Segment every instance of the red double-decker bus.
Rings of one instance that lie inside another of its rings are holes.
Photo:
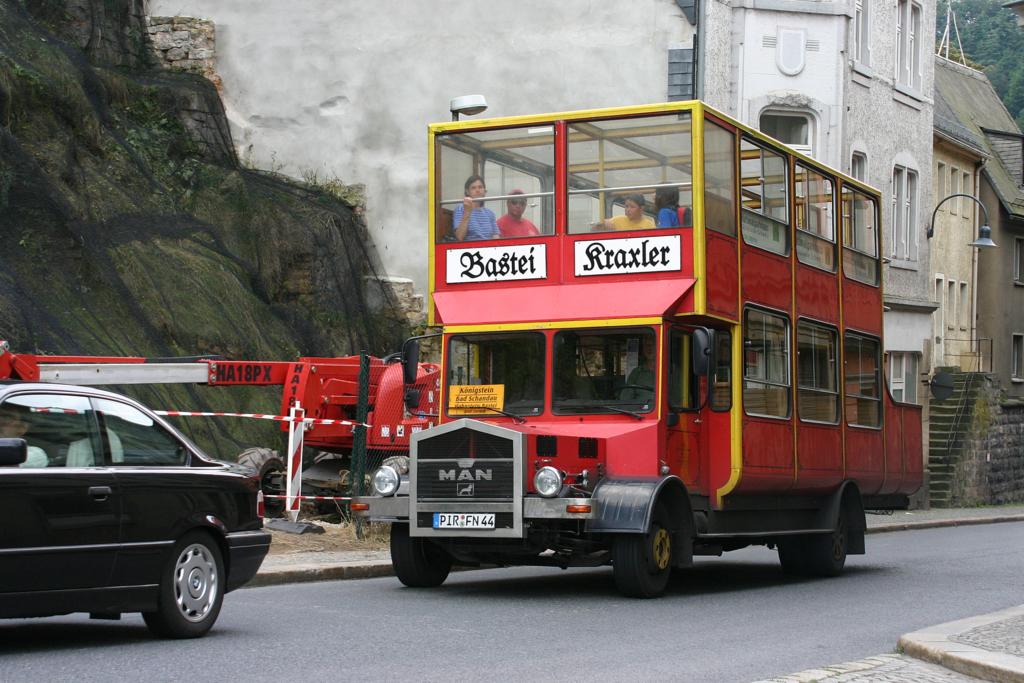
[[[430,323],[440,327],[443,350],[438,425],[413,435],[408,468],[387,466],[374,473],[375,494],[356,503],[372,519],[392,521],[391,550],[396,573],[407,586],[433,586],[443,582],[453,564],[612,566],[616,584],[625,594],[647,597],[663,592],[672,567],[687,566],[695,555],[715,555],[754,544],[777,548],[784,570],[797,574],[836,575],[848,555],[864,553],[865,510],[902,508],[922,481],[921,408],[895,402],[884,383],[879,192],[696,101],[439,124],[430,127]],[[405,350],[411,380],[417,353],[414,341]]]

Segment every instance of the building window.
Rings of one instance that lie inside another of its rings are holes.
[[[968,326],[968,322],[971,322],[970,314],[968,290],[968,284],[964,282],[960,282],[960,299],[959,310],[960,330],[966,330]]]
[[[949,171],[949,196],[959,193],[958,187],[960,175],[958,169],[952,166]],[[949,203],[949,210],[951,215],[957,215],[959,204],[962,198],[957,198],[950,202]]]
[[[881,403],[879,367],[879,344],[877,340],[848,333],[845,337],[844,354],[845,380],[845,410],[847,423],[854,426],[877,427],[881,425]]]
[[[801,420],[834,424],[838,421],[839,411],[839,397],[837,373],[838,337],[836,330],[816,324],[800,321],[797,326],[797,363],[798,409]]]
[[[1014,245],[1014,255],[1013,278],[1015,283],[1024,284],[1024,238],[1015,238]]]
[[[1020,380],[1024,381],[1024,334],[1012,334],[1012,341],[1011,376],[1013,380]]]
[[[948,290],[948,294],[946,300],[948,303],[949,313],[947,319],[947,328],[951,330],[956,327],[958,316],[958,307],[957,286],[955,280],[951,280],[947,282]]]
[[[808,156],[812,155],[811,132],[811,120],[808,115],[800,113],[784,113],[776,111],[769,111],[761,114],[760,121],[760,131],[790,146],[796,150]]]
[[[936,178],[937,185],[936,190],[936,204],[947,196],[946,171],[946,164],[939,162],[937,163]],[[948,210],[945,206],[942,210]]]
[[[895,80],[898,85],[919,91],[921,87],[921,24],[922,10],[921,5],[911,0],[898,0],[897,19],[897,47]]]
[[[852,153],[851,162],[851,168],[850,175],[856,179],[863,181],[866,181],[867,175],[867,155],[862,152],[856,151]]]
[[[744,327],[744,376],[743,397],[745,412],[754,415],[787,418],[789,414],[791,381],[790,376],[789,323],[785,317],[756,309],[748,309],[745,314]]]
[[[933,365],[939,363],[941,359],[938,357],[941,352],[941,343],[944,336],[945,318],[945,312],[944,297],[945,291],[944,286],[945,280],[943,274],[938,274],[935,279],[934,294],[937,307],[933,314],[933,326],[934,338],[936,346],[936,357],[933,362]]]
[[[972,194],[971,189],[971,177],[969,173],[962,173],[961,192],[968,195]],[[971,201],[966,198],[962,197],[957,201],[961,201],[961,214],[965,219],[969,219],[971,215]]]
[[[893,170],[892,191],[892,228],[891,257],[900,260],[913,261],[917,259],[917,172],[897,165]]]
[[[870,5],[869,0],[855,0],[854,34],[853,45],[853,54],[855,61],[859,62],[865,65],[870,65],[869,23],[870,15]]]
[[[895,401],[914,403],[918,402],[917,380],[920,354],[909,352],[891,352],[890,357],[890,371],[889,384],[892,396]]]

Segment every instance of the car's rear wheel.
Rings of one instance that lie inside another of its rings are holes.
[[[393,524],[391,528],[390,541],[391,558],[396,575],[403,584],[410,587],[422,588],[439,586],[445,581],[452,567],[452,559],[444,550],[427,539],[410,537],[408,524]]]
[[[168,638],[193,638],[205,635],[215,623],[221,609],[224,592],[225,576],[220,549],[212,537],[204,532],[192,532],[182,537],[174,546],[161,576],[157,611],[143,613],[144,622],[155,635]]]

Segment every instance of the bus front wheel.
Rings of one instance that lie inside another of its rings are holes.
[[[671,572],[672,546],[672,534],[667,523],[667,515],[663,506],[659,505],[654,512],[650,526],[646,533],[622,535],[615,539],[612,546],[612,559],[614,580],[619,591],[626,596],[640,598],[651,598],[662,594],[667,586]]]
[[[421,588],[435,587],[441,585],[449,575],[452,565],[452,559],[444,550],[427,539],[410,537],[408,524],[393,524],[391,528],[390,541],[390,549],[394,571],[399,580],[408,587]]]

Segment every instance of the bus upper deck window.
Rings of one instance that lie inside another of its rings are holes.
[[[437,155],[438,200],[435,208],[435,234],[437,242],[536,237],[554,233],[555,219],[554,192],[554,127],[542,126],[507,128],[441,135],[437,137]]]
[[[686,227],[692,223],[692,159],[691,116],[688,111],[669,115],[625,118],[569,123],[568,128],[568,232],[575,234],[616,230]]]

